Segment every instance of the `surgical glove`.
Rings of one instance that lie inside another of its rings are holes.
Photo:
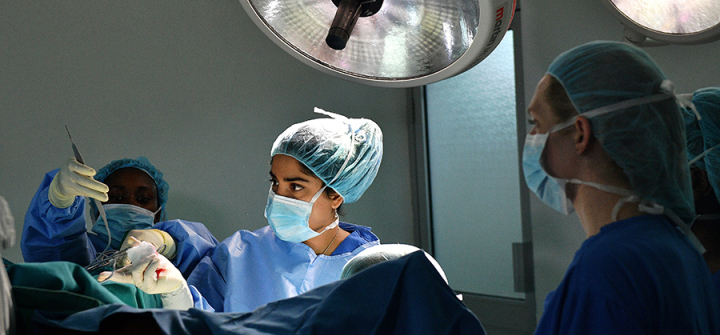
[[[85,165],[80,163],[74,158],[69,158],[63,165],[53,179],[49,187],[48,196],[50,203],[58,208],[68,208],[74,201],[76,196],[85,196],[94,198],[104,202],[108,200],[107,193],[109,189],[106,185],[91,178],[96,174],[95,170]]]
[[[164,231],[157,229],[145,229],[141,230],[131,230],[127,233],[126,237],[121,246],[121,250],[134,245],[130,237],[137,239],[135,240],[150,242],[153,246],[160,251],[162,255],[169,259],[175,258],[176,254],[176,244],[171,235]],[[165,246],[161,248],[162,244]]]
[[[149,257],[145,257],[136,264],[132,264],[125,267],[114,272],[108,271],[103,272],[98,276],[98,280],[102,282],[106,280],[122,283],[132,284],[146,293],[151,294],[159,294],[165,308],[172,309],[185,310],[193,307],[193,300],[188,286],[180,271],[166,258],[158,253],[154,253]]]

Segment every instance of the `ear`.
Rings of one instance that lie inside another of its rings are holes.
[[[591,126],[587,118],[582,116],[578,116],[575,123],[575,127],[576,131],[574,137],[574,141],[577,153],[580,154],[584,153],[588,150],[590,143],[591,137],[593,136]]]
[[[328,198],[330,199],[332,204],[331,204],[333,209],[337,209],[344,202],[344,198],[337,193],[334,190],[328,194]]]

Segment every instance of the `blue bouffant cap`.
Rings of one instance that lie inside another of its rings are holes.
[[[692,95],[692,102],[695,110],[701,118],[698,120],[693,112],[689,111],[685,112],[685,120],[687,136],[688,158],[691,161],[700,156],[692,165],[707,171],[708,179],[719,202],[720,200],[720,87],[710,87],[696,90]]]
[[[579,115],[604,107],[646,97],[668,95],[658,101],[618,109],[613,112],[588,118],[594,135],[615,163],[619,165],[629,179],[633,189],[643,199],[653,201],[671,210],[687,223],[692,222],[695,216],[690,174],[687,164],[678,164],[687,161],[683,116],[676,101],[672,85],[658,66],[643,50],[625,43],[605,41],[597,41],[578,46],[558,56],[549,67],[547,74],[557,79],[564,88]]]
[[[165,219],[165,207],[168,197],[169,184],[163,180],[163,173],[153,166],[147,158],[142,156],[135,159],[126,158],[113,161],[99,170],[94,177],[98,182],[104,182],[109,175],[120,169],[129,167],[139,169],[145,172],[155,181],[157,188],[158,204],[161,208],[161,221]],[[94,204],[91,201],[91,205],[93,208],[93,212],[95,212]]]
[[[355,119],[332,113],[316,108],[314,112],[330,116],[330,118],[319,118],[292,125],[281,134],[275,141],[271,150],[271,157],[279,154],[283,154],[295,158],[309,169],[329,187],[334,190],[343,197],[345,203],[352,203],[357,201],[371,184],[376,176],[381,163],[383,151],[382,132],[376,123],[368,119]]]

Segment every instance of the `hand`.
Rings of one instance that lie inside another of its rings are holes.
[[[132,264],[118,270],[113,273],[109,271],[102,272],[97,279],[102,282],[106,280],[122,283],[133,284],[139,289],[149,294],[159,294],[165,308],[172,309],[187,309],[193,307],[193,301],[192,296],[185,280],[179,270],[168,260],[163,256],[156,252],[148,257],[141,258],[137,264]]]
[[[179,270],[168,260],[157,252],[147,257],[142,258],[137,264],[131,264],[113,272],[109,271],[104,271],[99,275],[98,280],[103,281],[108,280],[123,283],[133,284],[143,291],[150,294],[157,294],[170,293],[179,289],[186,284],[185,280]]]
[[[120,250],[135,245],[132,239],[149,242],[154,245],[156,249],[160,250],[162,255],[169,259],[173,259],[176,255],[176,245],[174,239],[167,232],[157,229],[145,229],[141,230],[130,230],[127,234],[125,239],[121,245]],[[164,247],[160,247],[164,245]]]
[[[80,163],[74,158],[69,158],[62,166],[51,182],[48,195],[51,204],[59,208],[68,208],[74,201],[76,196],[85,196],[94,198],[104,202],[108,200],[107,193],[109,189],[106,185],[91,178],[96,174],[95,170],[85,165]]]

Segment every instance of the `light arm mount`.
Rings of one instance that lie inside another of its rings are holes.
[[[357,21],[358,17],[365,17],[373,15],[379,11],[382,6],[383,0],[332,0],[334,4],[338,7],[327,36],[326,41],[327,45],[333,49],[338,50],[344,49],[355,25]]]

